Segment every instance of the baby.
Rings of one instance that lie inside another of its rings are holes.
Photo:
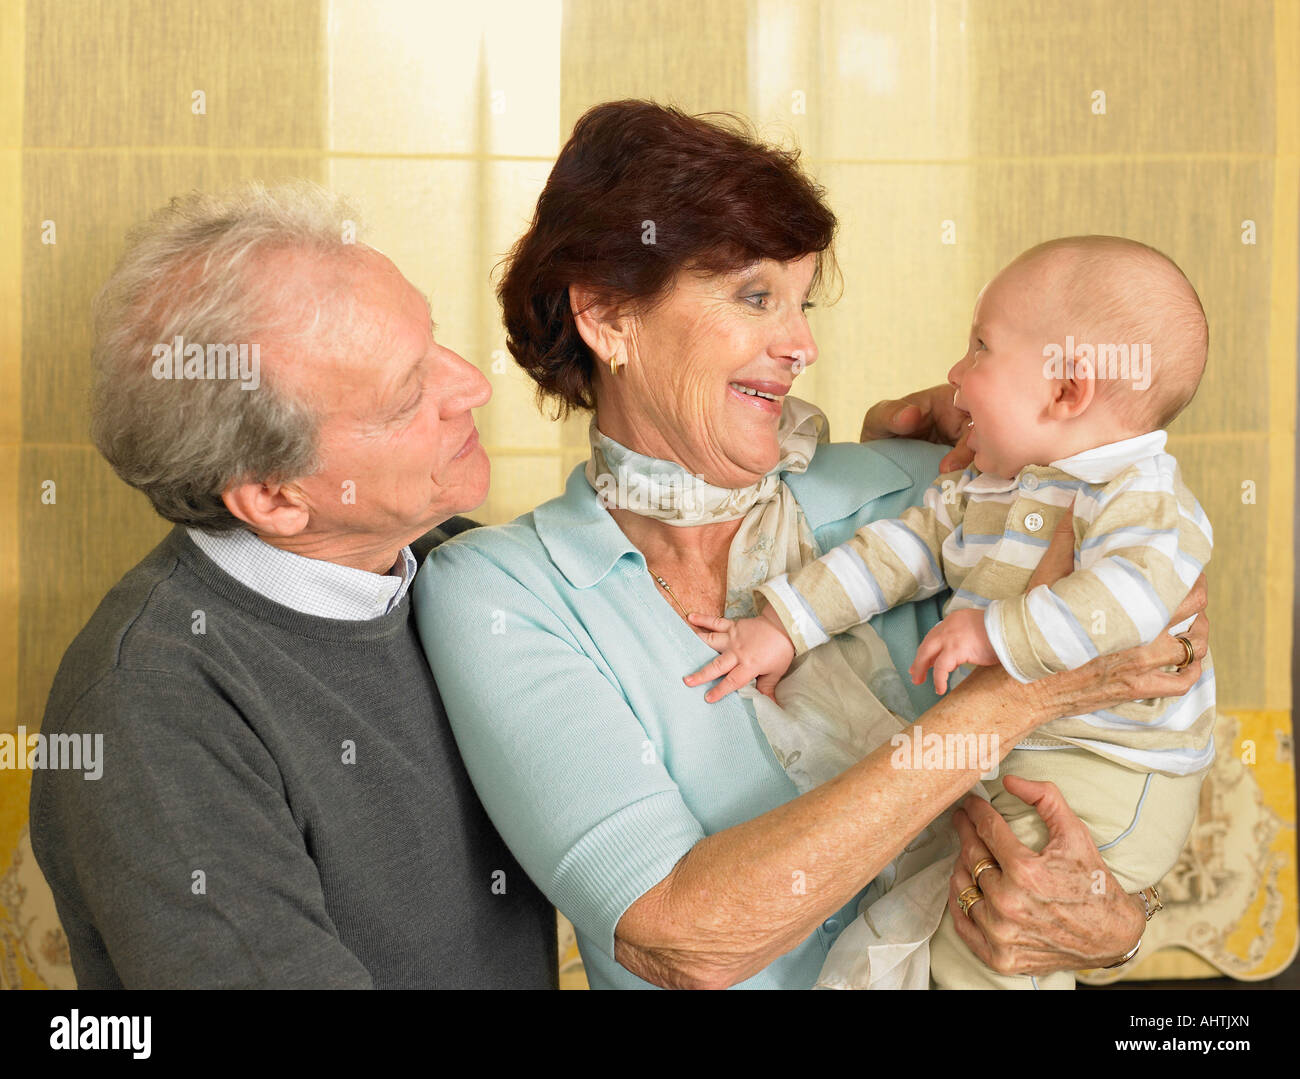
[[[692,621],[727,638],[719,658],[686,680],[690,684],[728,675],[705,699],[714,700],[756,678],[759,691],[770,692],[795,657],[894,606],[952,588],[944,619],[923,639],[910,673],[918,684],[933,665],[936,691],[943,694],[961,664],[1000,665],[1023,683],[1156,639],[1211,557],[1211,525],[1165,449],[1165,428],[1191,400],[1203,372],[1209,334],[1197,293],[1173,261],[1143,244],[1116,237],[1088,236],[1049,241],[1019,256],[988,284],[977,299],[967,353],[949,372],[957,406],[968,413],[973,466],[938,478],[919,506],[894,521],[875,522],[813,563],[756,589],[757,617],[733,622],[693,616]],[[1006,756],[1000,773],[1053,781],[1088,828],[1116,879],[1131,893],[1155,884],[1173,867],[1190,830],[1205,772],[1213,761],[1214,675],[1208,654],[1198,683],[1184,696],[1052,721]],[[939,987],[1070,988],[1072,973],[1034,979],[996,975],[967,950],[947,917],[931,942],[931,978]],[[1076,571],[1053,584],[1024,591],[1062,516],[1072,509]],[[1048,836],[1038,815],[995,780],[985,783],[993,803],[1023,843],[1040,850]]]

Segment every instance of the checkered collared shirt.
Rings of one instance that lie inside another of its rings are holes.
[[[188,528],[187,533],[197,546],[225,572],[264,597],[300,613],[339,620],[369,620],[389,613],[401,602],[416,574],[417,562],[409,546],[403,548],[390,573],[379,574],[291,553],[270,545],[246,529],[215,533]]]

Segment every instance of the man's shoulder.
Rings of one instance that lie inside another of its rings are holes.
[[[108,591],[65,652],[52,685],[47,716],[67,711],[86,690],[123,666],[125,654],[137,645],[140,655],[157,655],[180,637],[180,630],[190,631],[194,604],[182,601],[182,594],[192,589],[177,583],[178,574],[184,573],[178,547],[178,537],[175,529],[125,575]]]
[[[418,565],[422,564],[430,552],[446,541],[473,529],[480,529],[484,527],[479,521],[463,516],[454,516],[431,529],[409,545]]]

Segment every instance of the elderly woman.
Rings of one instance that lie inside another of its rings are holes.
[[[590,413],[591,460],[571,473],[564,493],[507,525],[469,531],[431,555],[415,584],[419,625],[458,744],[484,806],[523,868],[574,925],[592,987],[810,987],[870,881],[978,779],[978,767],[896,769],[888,745],[801,795],[761,732],[751,693],[710,704],[684,677],[715,655],[687,614],[735,617],[753,612],[751,588],[817,556],[870,520],[891,517],[919,501],[944,451],[925,442],[827,445],[823,414],[789,395],[796,376],[818,357],[805,312],[830,263],[835,219],[794,158],[727,127],[639,101],[596,106],[580,120],[552,170],[530,229],[512,250],[500,288],[511,352],[548,399]],[[998,858],[960,931],[980,956],[1002,969],[1028,973],[1111,964],[1140,939],[1143,903],[1114,884],[1084,829],[1048,784],[1020,784],[1053,832],[1053,857],[1012,849],[991,810],[975,810],[983,841],[959,815],[964,842],[952,893],[971,884],[970,870],[995,847]],[[847,689],[853,708],[887,708],[940,736],[978,732],[1005,753],[1046,720],[1128,700],[1187,691],[1200,667],[1163,674],[1184,652],[1171,638],[1024,686],[997,669],[980,669],[943,700],[898,678],[940,611],[934,600],[887,612],[838,656],[860,681]],[[1197,619],[1196,657],[1205,654],[1204,619]],[[1174,621],[1204,605],[1200,588]]]

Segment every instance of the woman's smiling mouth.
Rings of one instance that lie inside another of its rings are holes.
[[[763,411],[780,415],[782,408],[782,399],[788,393],[789,385],[781,385],[777,383],[762,381],[752,381],[750,382],[730,382],[727,387],[731,393],[752,407],[756,407]]]

